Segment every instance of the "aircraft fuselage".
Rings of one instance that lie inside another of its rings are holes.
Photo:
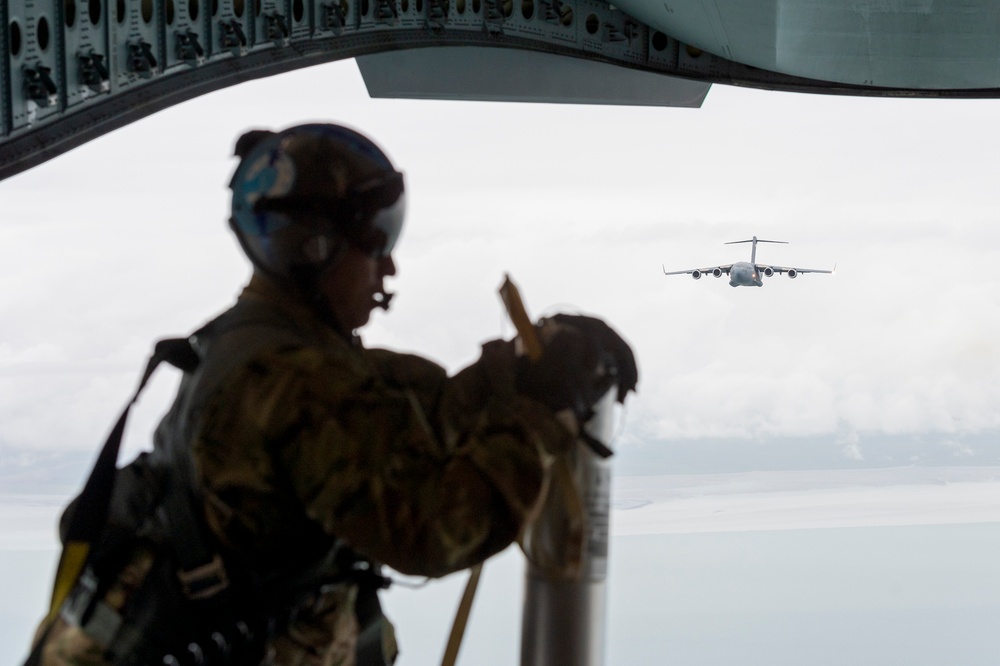
[[[761,287],[763,284],[760,273],[755,264],[748,262],[737,262],[733,264],[729,275],[730,279],[729,284],[734,287],[741,286],[754,286]]]

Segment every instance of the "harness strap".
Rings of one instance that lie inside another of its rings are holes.
[[[470,575],[456,614],[442,661],[442,666],[454,666],[464,634],[482,570],[483,564],[479,563],[470,567]]]
[[[156,368],[164,361],[185,372],[194,371],[200,359],[187,338],[173,338],[157,342],[137,388],[116,422],[100,452],[86,483],[77,500],[77,507],[66,529],[63,548],[57,568],[49,611],[44,621],[47,625],[24,665],[33,666],[40,663],[42,648],[63,604],[87,565],[92,547],[106,525],[122,438],[129,413]]]

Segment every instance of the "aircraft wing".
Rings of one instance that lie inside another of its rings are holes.
[[[792,267],[786,267],[771,265],[757,264],[758,270],[766,274],[769,269],[775,273],[787,273],[790,277],[794,277],[798,274],[807,273],[822,273],[831,274],[835,272],[835,268],[830,270],[824,269],[816,269]]]
[[[664,265],[663,272],[666,275],[672,275],[689,274],[697,279],[703,275],[715,275],[718,270],[718,276],[724,274],[728,275],[732,267],[732,263],[727,265],[724,265],[676,271],[667,272]]]

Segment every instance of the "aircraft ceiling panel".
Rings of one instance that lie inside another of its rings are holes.
[[[5,115],[9,115],[6,124],[12,129],[22,128],[60,112],[56,82],[62,78],[64,63],[58,58],[59,50],[56,40],[62,36],[60,14],[52,6],[33,0],[3,0],[7,4],[9,68],[5,73],[4,92],[0,99],[6,99],[11,89],[24,90],[25,104],[8,112],[5,105]]]
[[[109,89],[107,70],[108,51],[105,36],[107,28],[107,13],[100,2],[65,3],[63,9],[62,52],[73,57],[62,57],[66,80],[64,88],[67,108],[71,108],[84,103],[96,94],[106,93]]]
[[[112,46],[108,67],[111,87],[114,92],[143,85],[161,73],[165,62],[166,44],[159,23],[160,17],[154,4],[148,2],[116,3],[114,10],[114,17],[109,24],[109,42]]]
[[[370,96],[376,98],[400,98],[627,105],[700,108],[710,88],[709,83],[619,67],[599,62],[541,52],[482,47],[439,47],[386,52],[356,58]]]
[[[983,0],[799,0],[607,0],[153,0],[0,0],[0,180],[125,124],[198,95],[249,80],[338,59],[392,52],[383,59],[366,60],[367,82],[373,95],[634,105],[700,106],[712,82],[774,90],[873,96],[1000,98],[1000,15]],[[428,49],[422,53],[402,54],[409,49]]]
[[[839,74],[840,80],[883,86],[935,88],[995,88],[1000,82],[997,60],[1000,55],[1000,14],[991,7],[942,2],[914,2],[884,3],[862,11],[856,8],[812,6],[783,2],[779,8],[775,67],[779,69],[795,68],[805,72],[822,72],[827,80]]]
[[[736,62],[787,75],[837,83],[905,89],[948,90],[997,88],[1000,84],[1000,16],[992,0],[941,1],[923,0],[858,0],[838,3],[796,0],[621,0],[614,4],[635,17],[681,41]]]

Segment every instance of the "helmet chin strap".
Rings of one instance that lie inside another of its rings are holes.
[[[346,339],[353,338],[353,332],[345,329],[336,316],[330,303],[320,286],[320,277],[323,272],[328,270],[342,260],[348,250],[348,242],[342,236],[331,243],[324,244],[325,249],[330,253],[321,261],[289,266],[287,279],[283,280],[289,287],[295,291],[314,312],[322,322],[329,326]]]

